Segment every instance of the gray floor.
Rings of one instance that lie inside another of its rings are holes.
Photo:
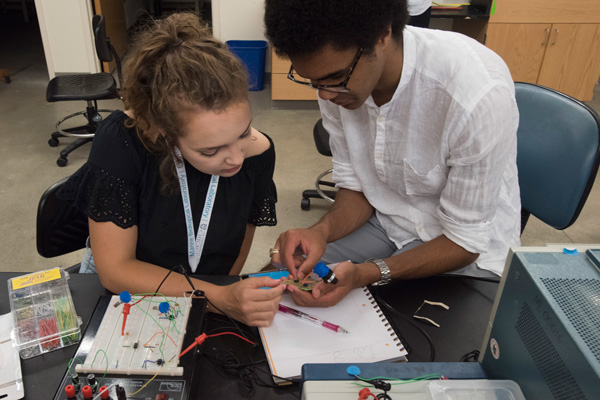
[[[30,25],[24,24],[21,13],[9,13],[0,17],[0,63],[0,68],[8,68],[13,71],[10,85],[0,81],[0,185],[0,218],[3,228],[0,234],[0,271],[36,271],[57,266],[67,267],[80,261],[82,251],[50,259],[41,258],[36,252],[36,212],[39,199],[46,188],[63,177],[70,175],[86,161],[89,144],[71,154],[67,167],[61,168],[56,165],[56,160],[65,140],[56,148],[49,147],[47,141],[56,121],[68,114],[80,110],[85,104],[77,102],[46,103],[45,94],[48,78],[41,41],[34,16]],[[317,154],[312,137],[312,127],[320,115],[315,102],[271,102],[269,88],[251,94],[255,127],[269,134],[276,144],[277,158],[275,177],[279,198],[277,208],[279,223],[276,227],[259,228],[244,273],[259,270],[269,261],[268,251],[281,231],[295,227],[305,227],[315,222],[328,208],[328,203],[321,200],[314,200],[310,211],[301,211],[300,206],[301,192],[306,188],[312,188],[316,175],[331,166],[330,159]],[[557,231],[532,218],[522,237],[523,245],[543,245],[547,243],[600,243],[599,215],[600,207],[600,184],[596,183],[578,221],[566,231]],[[116,109],[122,107],[118,101],[103,102],[102,108]],[[600,112],[600,90],[590,105]]]

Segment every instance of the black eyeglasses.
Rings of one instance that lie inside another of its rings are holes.
[[[290,68],[287,78],[299,84],[309,86],[317,90],[322,90],[337,93],[346,93],[351,90],[347,88],[347,84],[352,74],[355,67],[363,52],[363,46],[358,51],[353,61],[348,70],[347,74],[345,78],[341,83],[329,85],[314,84],[308,79],[298,76],[297,78],[294,74],[293,64]]]

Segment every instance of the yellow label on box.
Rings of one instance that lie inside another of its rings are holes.
[[[50,281],[56,280],[61,278],[60,268],[56,268],[49,270],[31,274],[15,278],[13,278],[12,283],[12,289],[15,290]]]

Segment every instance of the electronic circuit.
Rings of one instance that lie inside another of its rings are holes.
[[[322,281],[322,279],[318,277],[315,273],[309,273],[303,280],[297,279],[286,279],[282,280],[282,284],[295,286],[304,291],[311,292],[318,283]]]
[[[178,358],[181,351],[193,343],[195,338],[203,332],[205,321],[206,300],[201,298],[133,295],[129,302],[123,302],[119,296],[104,296],[100,298],[77,351],[55,395],[54,400],[110,399],[115,400],[155,399],[184,400],[198,398],[191,383],[199,373],[195,361],[202,347],[198,345],[191,354]],[[108,396],[99,394],[102,387],[108,388]]]

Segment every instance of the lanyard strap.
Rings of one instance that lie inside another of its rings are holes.
[[[176,157],[174,159],[179,180],[187,230],[188,260],[192,273],[195,273],[200,260],[206,237],[218,186],[219,179],[219,175],[212,175],[207,193],[203,210],[196,238],[194,239],[194,231],[193,220],[186,174],[184,163],[179,161],[182,157],[179,149],[175,147]]]

